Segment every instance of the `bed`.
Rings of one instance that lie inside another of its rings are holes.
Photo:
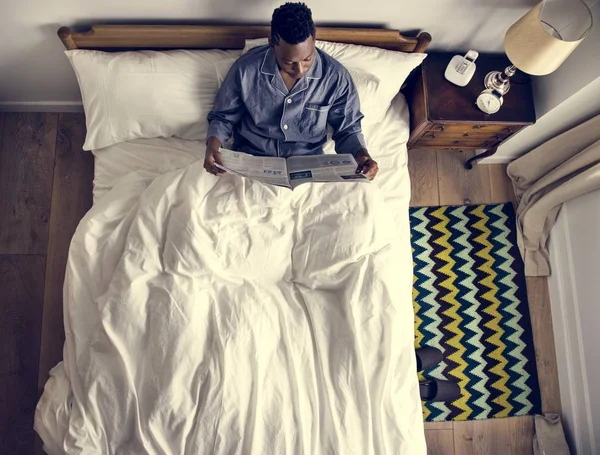
[[[308,184],[291,191],[232,176],[216,178],[203,171],[203,140],[177,137],[137,137],[92,150],[95,157],[94,204],[79,225],[71,243],[64,287],[65,359],[54,368],[36,409],[35,426],[48,454],[268,454],[372,454],[426,454],[414,352],[414,318],[412,304],[412,262],[408,216],[410,185],[407,167],[408,106],[399,92],[378,121],[368,126],[368,145],[381,170],[374,184]],[[238,26],[103,26],[78,34],[63,28],[58,33],[68,49],[242,49],[246,39],[263,38],[269,28]],[[407,38],[392,30],[319,29],[317,39],[414,52],[424,50],[431,37]],[[329,143],[325,153],[334,153]]]

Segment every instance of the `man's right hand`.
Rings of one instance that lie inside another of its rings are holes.
[[[205,153],[204,167],[206,171],[216,176],[220,176],[226,172],[215,165],[217,164],[222,165],[222,159],[221,154],[218,150],[221,145],[219,140],[215,137],[211,137],[207,143],[207,147]]]

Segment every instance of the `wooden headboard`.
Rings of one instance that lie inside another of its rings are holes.
[[[222,25],[92,25],[89,31],[80,33],[71,31],[68,27],[61,27],[57,32],[66,49],[88,49],[109,51],[124,50],[159,49],[243,49],[246,39],[264,38],[270,35],[270,26]],[[317,27],[317,39],[352,44],[358,44],[405,52],[424,52],[432,40],[430,33],[422,32],[416,37],[405,37],[396,30],[383,29],[337,28]]]

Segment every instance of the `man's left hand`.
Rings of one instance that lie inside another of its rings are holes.
[[[373,180],[377,174],[379,170],[377,162],[371,158],[367,150],[363,149],[356,154],[356,159],[358,166],[356,170],[356,174],[363,174],[371,180]]]

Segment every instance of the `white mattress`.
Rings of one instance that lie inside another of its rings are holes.
[[[54,368],[36,410],[35,426],[50,454],[230,454],[337,453],[418,455],[426,453],[413,343],[412,272],[408,210],[410,187],[407,166],[408,112],[402,96],[397,97],[384,121],[366,134],[370,151],[382,169],[374,184],[309,184],[290,191],[231,176],[216,178],[202,170],[203,143],[171,139],[136,140],[95,151],[94,206],[81,222],[71,244],[64,288],[65,333],[64,361]]]

